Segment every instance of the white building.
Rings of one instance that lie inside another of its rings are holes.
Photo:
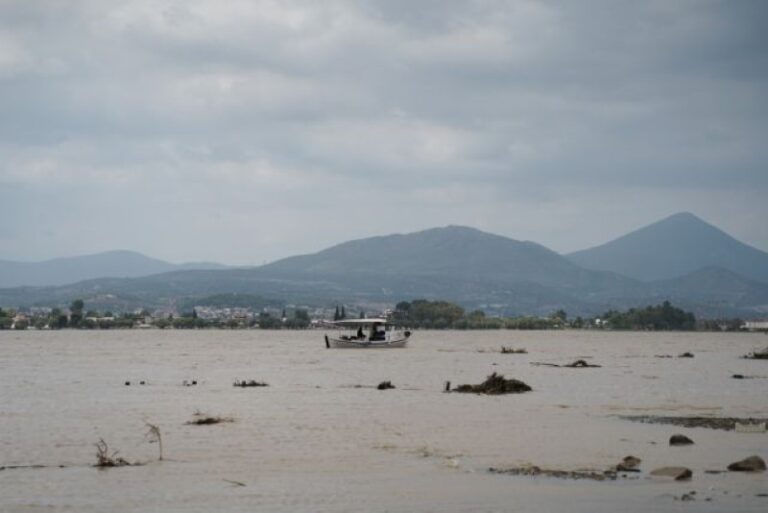
[[[768,320],[762,320],[760,321],[747,321],[742,325],[742,329],[750,331],[768,331]]]

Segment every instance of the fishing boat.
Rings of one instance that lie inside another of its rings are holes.
[[[325,335],[326,348],[371,348],[404,347],[408,342],[411,332],[398,327],[383,318],[363,318],[359,319],[340,320],[333,323],[340,331],[333,336]]]

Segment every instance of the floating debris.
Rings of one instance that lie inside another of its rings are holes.
[[[682,494],[679,498],[675,496],[675,500],[686,501],[694,501],[695,499],[696,491],[690,491],[690,492]]]
[[[544,469],[534,465],[525,465],[520,467],[500,468],[496,468],[492,467],[487,470],[491,473],[521,476],[541,476],[565,479],[573,479],[577,480],[584,479],[599,481],[612,480],[616,480],[618,476],[617,471],[610,469],[601,472],[599,471]]]
[[[95,443],[97,451],[96,455],[97,459],[97,463],[93,466],[100,468],[107,468],[116,467],[131,466],[131,463],[121,457],[117,457],[118,451],[113,451],[110,453],[107,443],[101,438],[98,443]]]
[[[265,387],[270,386],[265,382],[258,382],[254,380],[250,380],[248,381],[244,380],[240,381],[241,380],[236,380],[233,384],[234,387]]]
[[[670,416],[634,415],[626,415],[619,418],[632,421],[647,423],[673,425],[691,428],[697,427],[730,431],[735,429],[736,423],[745,424],[765,424],[768,420],[764,418],[706,417],[688,416]]]
[[[501,346],[501,351],[499,351],[503,354],[527,354],[527,350],[524,348],[517,349],[510,347],[505,346]]]
[[[463,384],[450,391],[456,392],[495,395],[527,392],[533,389],[523,382],[515,379],[505,379],[503,375],[500,375],[494,372],[481,384],[475,385]]]
[[[194,413],[194,419],[185,423],[188,425],[212,425],[222,423],[230,423],[234,422],[234,419],[230,417],[210,416],[200,413]]]
[[[690,352],[685,352],[683,353],[678,355],[678,358],[693,358],[694,356],[694,354]]]
[[[638,468],[642,460],[634,456],[630,455],[625,457],[616,467],[616,472],[640,472],[639,468]]]
[[[193,380],[191,381],[184,380],[182,383],[182,385],[187,387],[191,386],[195,386],[198,384],[197,380]]]
[[[598,368],[602,366],[595,364],[589,364],[586,360],[580,359],[569,364],[565,364],[561,365],[552,363],[542,362],[531,362],[531,365],[539,366],[543,366],[563,368]]]

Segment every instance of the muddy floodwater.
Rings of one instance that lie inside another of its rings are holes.
[[[326,349],[319,331],[144,331],[0,332],[0,512],[251,512],[348,512],[675,511],[768,511],[767,473],[708,472],[755,454],[768,460],[768,434],[635,422],[621,418],[630,415],[738,417],[768,418],[768,361],[741,359],[742,355],[768,345],[764,334],[634,333],[572,331],[416,332],[407,349]],[[487,470],[533,464],[547,469],[604,471],[630,454],[641,459],[640,471],[610,482],[492,473]],[[478,384],[494,372],[526,382],[534,390],[522,394],[491,396],[442,392],[446,382]],[[142,465],[97,470],[95,445],[101,438],[125,460]],[[649,477],[651,469],[672,465],[693,470],[691,481],[671,482]],[[158,445],[147,436],[147,421],[160,428],[165,459],[158,462]],[[211,425],[189,425],[196,413],[233,420]],[[693,439],[694,445],[669,447],[669,437],[679,432]],[[601,367],[567,368],[532,363],[566,364],[581,359]],[[235,380],[266,382],[267,387],[232,387]],[[500,354],[501,346],[527,349],[527,354]],[[381,381],[391,381],[394,389],[376,390]],[[676,357],[690,351],[694,358]],[[732,379],[738,373],[750,379]]]

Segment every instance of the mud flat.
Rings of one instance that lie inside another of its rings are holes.
[[[325,350],[321,331],[144,331],[0,332],[0,511],[16,513],[80,511],[291,512],[299,511],[462,512],[469,511],[678,512],[684,499],[695,512],[764,512],[768,506],[767,472],[733,472],[727,466],[755,455],[766,459],[766,434],[624,420],[621,416],[738,419],[768,419],[764,379],[734,379],[730,376],[765,374],[765,363],[740,357],[764,343],[764,335],[679,333],[513,332],[416,332],[406,350]],[[444,393],[445,382],[477,384],[494,374],[522,381],[533,389],[522,394],[499,395]],[[95,443],[107,439],[111,456],[143,464],[95,469]],[[671,467],[690,468],[692,478],[682,481],[650,475],[655,470]],[[579,360],[599,362],[599,369],[555,369],[530,362],[566,365]],[[234,377],[253,377],[270,386],[246,391],[232,385]],[[148,424],[162,432],[162,461],[156,444],[146,436]],[[670,448],[670,436],[679,433],[690,437],[696,444]],[[190,424],[196,412],[233,422]],[[528,352],[503,356],[497,348],[512,343]],[[654,358],[654,354],[679,354],[691,350],[696,358]],[[613,468],[619,472],[617,479],[590,479]],[[382,392],[375,384],[388,382],[397,385]],[[632,466],[625,462],[628,454],[643,462]]]

